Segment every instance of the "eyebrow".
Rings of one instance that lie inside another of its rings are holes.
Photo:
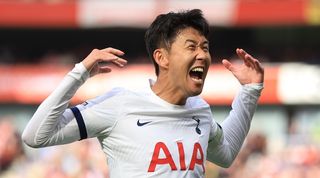
[[[185,44],[189,42],[196,44],[197,44],[197,41],[191,39],[187,39],[185,42]],[[206,39],[203,43],[202,41],[202,45],[206,44],[210,44],[209,43]]]

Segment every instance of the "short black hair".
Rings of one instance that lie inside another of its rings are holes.
[[[170,12],[166,14],[162,14],[158,15],[147,30],[145,34],[145,42],[147,51],[149,56],[152,60],[155,67],[155,71],[157,76],[159,75],[159,67],[154,58],[153,57],[153,53],[157,48],[163,47],[169,50],[173,42],[180,31],[188,27],[191,27],[199,31],[201,35],[205,36],[208,40],[209,30],[209,25],[207,21],[203,16],[201,9],[193,9],[191,10],[186,10],[175,13],[176,12]]]

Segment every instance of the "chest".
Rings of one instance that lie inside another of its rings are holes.
[[[185,171],[189,170],[193,171],[204,172],[204,164],[206,156],[206,152],[211,126],[210,117],[206,114],[194,112],[169,113],[163,112],[159,113],[141,112],[137,113],[133,112],[125,115],[117,122],[110,135],[106,140],[110,156],[116,159],[121,159],[132,166],[138,166],[146,172],[151,173],[159,171]]]

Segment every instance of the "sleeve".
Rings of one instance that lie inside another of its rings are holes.
[[[55,90],[42,102],[22,133],[22,140],[28,145],[35,148],[69,143],[89,137],[92,137],[98,134],[98,131],[102,132],[102,128],[108,127],[110,123],[104,122],[96,124],[101,120],[93,114],[89,115],[87,114],[90,109],[92,113],[99,112],[99,110],[95,110],[93,103],[99,99],[90,101],[88,107],[84,104],[68,109],[68,107],[70,100],[74,95],[78,88],[89,78],[89,74],[83,64],[79,63],[67,74]],[[95,128],[98,129],[93,132],[91,128]],[[97,108],[99,108],[99,104],[97,104]],[[85,120],[87,116],[88,121]],[[99,124],[99,127],[95,126]]]
[[[91,100],[89,100],[81,104],[71,108],[70,109],[78,122],[78,120],[83,120],[83,122],[78,124],[80,136],[80,139],[84,139],[88,137],[90,138],[103,136],[104,137],[109,135],[112,129],[116,123],[118,119],[119,119],[123,109],[121,105],[122,100],[118,98],[118,94],[123,92],[123,88],[115,88],[105,94]]]
[[[250,128],[251,121],[253,116],[256,109],[257,103],[264,85],[262,84],[249,84],[243,85],[240,91],[234,100],[232,104],[232,109],[229,114],[227,118],[223,121],[221,125],[215,122],[212,123],[212,127],[210,137],[208,148],[207,159],[212,162],[220,166],[225,167],[229,167],[239,152],[241,148],[247,134]]]

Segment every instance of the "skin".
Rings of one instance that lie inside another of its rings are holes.
[[[196,30],[190,27],[188,27],[180,31],[168,50],[165,48],[159,48],[154,51],[153,56],[159,67],[159,75],[155,83],[152,87],[153,92],[164,100],[172,104],[179,105],[184,105],[188,97],[198,95],[201,93],[203,88],[205,79],[211,62],[211,57],[209,51],[209,45],[207,39]],[[264,77],[264,70],[260,62],[245,51],[243,49],[237,48],[236,53],[243,62],[244,63],[235,65],[231,63],[228,59],[223,59],[222,63],[238,80],[243,85],[253,83],[263,83]],[[103,63],[112,63],[120,68],[124,67],[128,62],[124,59],[120,57],[125,54],[120,50],[111,48],[100,49],[94,49],[82,62],[85,67],[89,71],[91,76],[101,73],[106,73],[111,72],[111,68],[102,64]],[[194,80],[189,74],[190,70],[195,67],[202,67],[204,70],[201,80]]]
[[[153,86],[152,89],[158,96],[172,104],[183,105],[188,97],[197,95],[201,93],[203,87],[206,74],[211,63],[211,57],[209,53],[209,45],[207,39],[203,36],[196,30],[192,28],[186,28],[179,33],[174,41],[171,45],[171,48],[168,50],[162,48],[155,50],[154,54],[154,58],[159,65],[159,75],[156,82]],[[204,67],[204,72],[203,77],[201,81],[195,81],[190,77],[189,72],[193,67]]]

